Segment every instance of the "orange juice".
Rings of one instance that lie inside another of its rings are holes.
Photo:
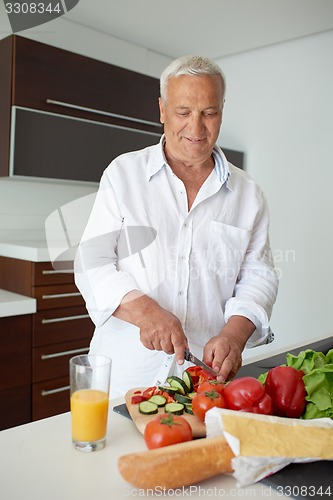
[[[91,389],[83,389],[73,393],[70,400],[72,421],[72,437],[74,441],[91,442],[97,441],[105,437],[106,433],[108,409],[108,394],[102,391]]]

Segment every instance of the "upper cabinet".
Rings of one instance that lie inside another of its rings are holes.
[[[159,120],[158,100],[159,94],[159,80],[154,78],[18,36],[13,35],[0,41],[0,113],[1,117],[0,132],[0,176],[14,175],[92,181],[98,181],[103,170],[112,159],[123,152],[141,148],[158,142],[163,130]]]

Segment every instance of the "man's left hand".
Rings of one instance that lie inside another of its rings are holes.
[[[216,371],[218,380],[223,382],[231,379],[236,375],[242,364],[242,352],[248,339],[255,330],[255,326],[248,318],[241,316],[232,316],[219,334],[209,340],[204,349],[203,361],[210,366]]]

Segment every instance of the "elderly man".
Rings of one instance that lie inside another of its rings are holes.
[[[169,374],[180,374],[187,365],[184,361],[184,349],[188,347],[215,370],[220,380],[232,378],[240,367],[244,348],[264,344],[271,340],[269,320],[276,297],[278,284],[272,261],[268,234],[269,216],[264,196],[257,184],[245,172],[230,164],[216,143],[221,126],[225,92],[225,78],[219,66],[207,58],[190,56],[173,61],[161,76],[160,120],[164,127],[164,133],[159,144],[142,150],[121,155],[108,166],[103,174],[93,209],[76,256],[76,283],[86,301],[88,311],[96,326],[89,352],[108,355],[113,359],[111,395],[121,394],[133,387],[154,385],[165,380]]]

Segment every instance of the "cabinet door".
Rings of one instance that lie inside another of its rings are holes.
[[[159,93],[159,83],[158,79],[109,64],[21,37],[15,36],[14,72],[15,78],[15,91],[13,95],[13,104],[48,111],[61,112],[65,114],[74,114],[83,118],[92,118],[87,111],[71,108],[49,104],[48,100],[65,103],[76,106],[118,114],[159,123],[158,99]],[[109,118],[100,114],[100,121],[109,121]]]
[[[32,406],[31,401],[31,385],[22,386],[0,391],[0,431],[9,428],[27,423],[31,421],[31,410]]]
[[[31,421],[31,315],[23,315],[21,316],[0,318],[0,364],[1,368],[0,387],[0,430],[26,423]]]
[[[0,390],[9,389],[31,384],[31,315],[23,315],[21,316],[0,318],[0,363],[1,369],[0,386]]]

